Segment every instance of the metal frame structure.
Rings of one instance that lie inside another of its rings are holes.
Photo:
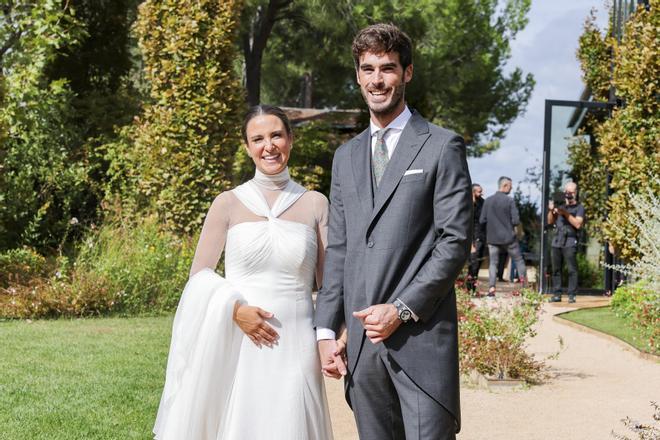
[[[547,287],[546,267],[548,266],[546,257],[548,244],[548,236],[549,230],[547,220],[549,195],[550,173],[550,165],[552,122],[552,111],[553,107],[568,107],[576,109],[598,109],[610,111],[614,108],[615,104],[607,102],[579,101],[555,100],[545,100],[545,107],[544,133],[543,148],[543,175],[542,190],[541,213],[542,218],[541,225],[541,237],[538,274],[539,284],[539,291],[542,293],[547,293]],[[608,252],[606,245],[604,252]]]

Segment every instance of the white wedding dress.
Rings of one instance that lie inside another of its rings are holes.
[[[333,439],[312,321],[313,310],[312,291],[317,263],[318,228],[312,227],[314,221],[298,222],[280,218],[284,212],[297,211],[292,209],[306,193],[305,189],[288,179],[288,171],[271,209],[263,192],[254,179],[231,191],[232,213],[247,209],[253,214],[250,221],[223,223],[209,211],[196,256],[205,254],[200,247],[210,241],[212,227],[222,224],[226,225],[225,265],[226,280],[207,267],[193,274],[185,288],[175,317],[165,384],[154,431],[157,440],[232,440],[236,439],[315,440]],[[274,347],[257,347],[232,321],[233,304],[237,299],[275,314],[268,321],[280,335]],[[211,262],[220,255],[217,250],[210,250]],[[298,213],[310,211],[298,209]]]

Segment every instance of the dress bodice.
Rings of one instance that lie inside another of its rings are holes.
[[[225,249],[225,274],[228,280],[237,285],[246,285],[266,288],[285,287],[293,293],[302,294],[312,289],[317,257],[317,240],[316,231],[305,224],[277,218],[285,211],[306,191],[293,182],[281,193],[271,209],[259,189],[252,181],[233,189],[233,193],[245,207],[264,220],[239,223],[229,229]],[[274,289],[281,292],[287,291],[282,289]]]

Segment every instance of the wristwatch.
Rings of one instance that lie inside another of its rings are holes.
[[[412,313],[410,309],[406,306],[398,299],[393,303],[397,310],[399,319],[404,323],[406,323],[412,319]]]

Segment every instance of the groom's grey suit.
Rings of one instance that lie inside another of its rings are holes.
[[[448,411],[454,429],[460,429],[457,317],[454,282],[468,256],[471,239],[472,212],[471,185],[463,139],[454,133],[430,123],[414,111],[402,133],[377,190],[372,183],[370,133],[369,128],[339,148],[333,160],[328,239],[322,288],[317,299],[315,326],[338,331],[344,321],[348,330],[347,356],[349,373],[346,379],[348,399],[356,414],[358,425],[383,422],[366,420],[379,411],[355,411],[364,400],[353,397],[353,391],[394,394],[390,400],[379,397],[387,405],[409,405],[404,400],[417,398],[402,394],[393,376],[399,374]],[[417,322],[404,323],[384,342],[375,346],[367,339],[361,322],[351,314],[375,304],[391,303],[398,298],[420,318]],[[392,382],[381,384],[379,389],[369,389],[379,382],[359,382],[373,370],[384,368],[378,362],[385,363]],[[420,438],[441,438],[437,435],[415,434]],[[390,438],[401,438],[399,433]]]

